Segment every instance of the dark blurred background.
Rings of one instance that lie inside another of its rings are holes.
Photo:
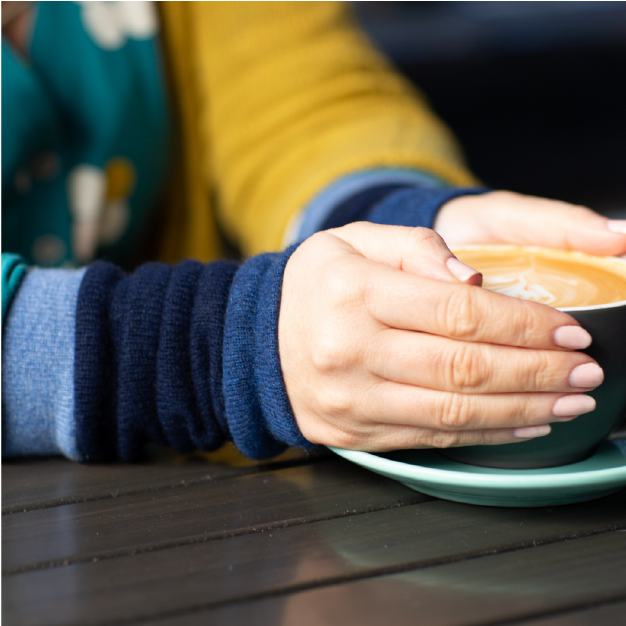
[[[432,106],[459,137],[472,170],[489,186],[581,203],[613,216],[626,217],[626,2],[354,2],[358,18],[374,42],[427,96]]]

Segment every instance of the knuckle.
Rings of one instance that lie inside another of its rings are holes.
[[[315,341],[311,351],[311,358],[313,365],[318,372],[323,373],[331,373],[340,368],[342,361],[342,351],[338,344],[334,339],[333,334],[329,333],[325,333]]]
[[[441,238],[434,230],[423,227],[412,227],[408,233],[409,240],[409,244],[416,247],[420,247],[429,242],[437,242],[442,241]]]
[[[362,443],[362,438],[359,433],[353,430],[337,429],[333,435],[331,445],[344,449],[356,449],[360,447]]]
[[[498,434],[497,432],[491,429],[483,429],[485,430],[476,431],[473,435],[472,440],[465,445],[492,445],[498,442],[497,440]]]
[[[442,405],[441,415],[439,421],[441,425],[444,429],[463,429],[470,425],[472,420],[472,403],[470,397],[463,394],[455,393],[449,393],[446,397]]]
[[[526,302],[520,305],[517,303],[515,309],[511,312],[510,323],[510,327],[515,330],[514,343],[521,346],[525,346],[532,345],[534,338],[535,332],[538,322],[533,306],[526,306]]]
[[[356,301],[362,299],[363,286],[351,270],[352,268],[343,264],[333,264],[333,266],[325,271],[322,278],[322,292],[330,301],[334,307],[340,308],[344,306],[348,306]]]
[[[443,310],[438,318],[442,321],[443,331],[446,335],[463,340],[471,340],[476,336],[480,327],[480,321],[477,309],[475,305],[474,296],[475,290],[469,287],[460,284],[443,303]]]
[[[429,447],[441,449],[452,447],[456,445],[458,441],[458,435],[453,432],[439,431],[435,431],[427,438],[429,439],[428,443]]]
[[[332,386],[324,386],[322,390],[318,391],[317,401],[318,407],[322,415],[335,419],[340,418],[350,413],[353,405],[351,395],[344,386],[338,385]]]
[[[548,354],[537,352],[534,356],[533,360],[528,369],[529,389],[540,391],[552,387],[555,382],[555,374],[559,371],[551,366]]]
[[[536,407],[531,394],[520,394],[516,399],[512,407],[512,417],[515,417],[518,422],[519,426],[533,425],[533,418],[536,412]]]
[[[488,368],[481,350],[474,344],[468,343],[459,345],[448,362],[446,378],[452,386],[452,389],[461,391],[470,390],[481,390],[486,386],[490,379]]]

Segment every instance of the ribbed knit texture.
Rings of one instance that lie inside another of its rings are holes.
[[[213,450],[231,437],[244,454],[256,459],[273,456],[289,445],[310,446],[297,429],[284,386],[279,358],[277,326],[284,267],[295,247],[281,254],[275,253],[252,258],[241,266],[230,262],[220,262],[205,266],[195,261],[186,261],[174,267],[155,263],[142,266],[129,277],[110,264],[98,261],[87,270],[79,292],[76,327],[75,399],[78,448],[86,460],[102,460],[117,457],[127,460],[136,458],[144,444],[151,440],[187,453],[194,449]]]
[[[468,195],[478,195],[488,193],[489,189],[477,188],[430,189],[405,189],[393,192],[387,196],[363,215],[363,219],[373,223],[403,226],[432,228],[438,211],[447,202],[455,198]]]
[[[2,452],[4,457],[29,455],[62,454],[77,461],[81,458],[76,445],[76,430],[74,410],[74,343],[76,302],[84,270],[52,270],[30,269],[25,276],[3,323],[2,362]]]
[[[224,390],[227,416],[234,442],[243,453],[251,458],[260,459],[278,454],[288,445],[304,447],[312,446],[301,435],[296,424],[283,382],[278,346],[278,330],[277,325],[284,268],[286,263],[296,246],[291,246],[283,255],[267,254],[254,257],[245,263],[235,277],[231,290],[226,318],[226,327],[224,339]]]
[[[285,236],[283,243],[285,247],[297,241],[303,240],[317,232],[324,229],[324,225],[337,207],[369,190],[389,185],[395,185],[399,187],[428,188],[445,188],[449,187],[443,181],[425,172],[413,169],[393,168],[376,168],[362,171],[342,177],[319,192],[295,217],[291,222]]]
[[[402,190],[414,188],[407,185],[388,184],[369,188],[362,191],[347,199],[334,209],[321,225],[320,230],[326,230],[340,227],[353,222],[366,220],[374,207],[393,193]]]

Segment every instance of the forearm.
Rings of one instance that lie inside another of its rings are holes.
[[[13,304],[7,322],[3,347],[4,455],[64,453],[74,459],[99,460],[117,457],[128,460],[135,458],[145,443],[153,440],[185,452],[195,449],[212,450],[231,438],[244,453],[253,458],[271,457],[289,445],[308,446],[296,427],[283,384],[277,345],[277,323],[284,266],[292,251],[256,257],[241,265],[224,261],[208,265],[189,261],[172,268],[162,264],[148,264],[127,276],[112,265],[98,262],[82,272],[33,270]],[[44,390],[32,384],[35,364],[36,380],[48,382]],[[64,293],[59,287],[63,276],[68,286]],[[61,428],[67,436],[61,441],[57,435]],[[36,302],[48,302],[37,309]]]

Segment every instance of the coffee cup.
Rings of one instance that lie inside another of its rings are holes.
[[[508,295],[541,302],[570,314],[592,335],[593,343],[585,352],[595,359],[604,370],[605,380],[601,386],[588,394],[596,399],[596,409],[569,422],[551,424],[551,434],[519,443],[491,446],[473,446],[452,448],[441,451],[444,456],[461,462],[490,467],[513,469],[526,469],[558,466],[578,462],[593,454],[598,445],[615,429],[626,413],[626,261],[622,259],[590,256],[583,253],[536,247],[482,245],[455,249],[454,253],[462,261],[483,273],[485,288]]]

